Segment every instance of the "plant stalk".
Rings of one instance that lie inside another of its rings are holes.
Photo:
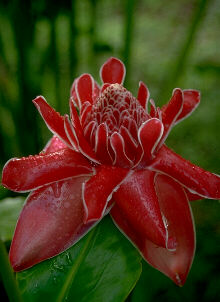
[[[0,238],[0,272],[3,283],[8,296],[10,302],[22,302],[22,300],[14,274],[10,265],[7,252],[4,244],[2,240]]]
[[[135,0],[129,0],[125,1],[125,32],[124,41],[125,41],[123,53],[123,61],[126,67],[126,73],[125,86],[129,87],[129,79],[130,67],[131,49],[133,34],[133,25],[135,6]]]

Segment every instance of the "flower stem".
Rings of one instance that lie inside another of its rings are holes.
[[[16,280],[8,259],[8,254],[6,250],[5,246],[1,239],[0,240],[0,272],[3,283],[6,291],[8,295],[9,300],[12,302],[21,302],[22,300],[17,284]]]

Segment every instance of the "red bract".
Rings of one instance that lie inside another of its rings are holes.
[[[61,116],[40,96],[33,101],[48,127],[54,135],[43,151],[38,155],[20,159],[16,158],[10,160],[4,167],[2,182],[4,186],[14,191],[31,191],[17,224],[10,251],[10,261],[15,271],[26,269],[41,261],[60,253],[75,243],[109,212],[115,224],[136,247],[146,261],[169,277],[178,285],[184,284],[193,259],[195,247],[195,236],[193,220],[189,200],[204,198],[220,199],[220,177],[190,163],[165,146],[164,142],[173,126],[190,114],[199,104],[199,91],[175,89],[170,101],[161,109],[155,106],[153,100],[149,100],[149,91],[144,83],[140,82],[137,99],[122,86],[125,73],[124,63],[115,58],[110,58],[102,67],[100,73],[103,84],[101,89],[90,74],[84,74],[75,80],[71,89],[70,108],[70,115]],[[80,110],[79,116],[76,107]]]

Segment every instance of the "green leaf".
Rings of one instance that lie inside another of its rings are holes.
[[[12,238],[17,219],[22,208],[25,198],[23,197],[18,197],[14,198],[6,198],[1,201],[0,202],[0,238],[4,241],[10,241]]]
[[[66,251],[59,255],[43,262],[27,270],[17,274],[17,280],[23,296],[24,301],[51,301],[56,302],[60,301],[101,302],[117,302],[124,301],[135,285],[141,273],[141,258],[139,254],[129,242],[118,230],[114,225],[109,217],[105,217],[100,223],[75,245]]]

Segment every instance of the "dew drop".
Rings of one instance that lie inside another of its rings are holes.
[[[61,265],[59,265],[55,263],[54,266],[56,270],[63,272],[64,271],[64,267]]]
[[[179,286],[182,286],[182,282],[178,273],[177,274],[176,272],[175,277]]]
[[[53,193],[56,198],[59,198],[61,194],[62,185],[58,183],[53,183],[51,186]]]
[[[65,208],[69,208],[70,206],[70,202],[66,201],[68,202],[64,202],[64,206]]]
[[[70,254],[68,252],[66,255],[66,259],[68,264],[72,264],[72,258]]]

